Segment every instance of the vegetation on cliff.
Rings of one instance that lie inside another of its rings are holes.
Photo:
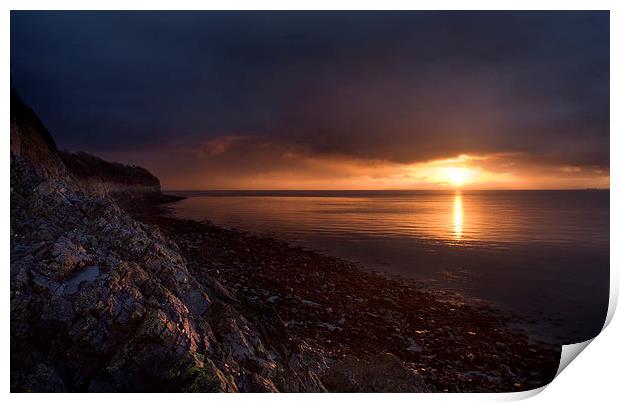
[[[121,184],[151,187],[155,191],[159,191],[160,187],[160,182],[156,177],[144,168],[136,166],[132,166],[106,161],[98,157],[83,152],[73,153],[62,151],[59,154],[64,164],[75,178],[82,180],[94,179],[100,181]]]

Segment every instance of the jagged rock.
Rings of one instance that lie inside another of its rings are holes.
[[[69,275],[77,268],[81,267],[89,261],[89,259],[83,247],[79,245],[75,245],[72,241],[64,236],[62,236],[52,245],[52,257],[51,261],[44,272],[59,279],[61,279]]]

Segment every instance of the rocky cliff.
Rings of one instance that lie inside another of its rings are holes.
[[[159,229],[133,220],[105,193],[81,185],[80,181],[99,172],[90,170],[103,165],[104,179],[118,170],[124,175],[126,169],[91,157],[59,155],[53,140],[37,116],[17,98],[12,96],[11,141],[11,391],[324,391],[318,376],[323,360],[300,344],[278,352],[262,340],[267,332],[278,333],[267,324],[261,324],[261,331],[230,304],[232,297],[226,288],[207,275],[198,279],[191,273],[175,242],[163,236]],[[139,185],[158,189],[157,181],[138,168],[131,168]]]
[[[67,175],[61,160],[55,143],[51,135],[36,114],[26,105],[22,101],[17,95],[14,90],[11,90],[10,113],[10,145],[11,155],[18,156],[30,162],[40,175],[45,176],[56,176]]]
[[[159,179],[142,167],[124,165],[119,163],[109,162],[95,156],[83,152],[73,153],[58,150],[52,136],[38,117],[19,97],[13,90],[11,96],[11,154],[21,157],[32,164],[43,175],[49,177],[70,176],[74,185],[91,194],[96,194],[101,196],[130,197],[144,195],[151,197],[161,195]]]
[[[135,166],[129,166],[118,163],[109,162],[97,157],[83,152],[77,153],[72,153],[61,151],[59,155],[64,165],[68,170],[78,181],[81,186],[89,192],[103,196],[109,195],[116,196],[127,196],[145,194],[152,194],[157,195],[161,194],[160,183],[157,178],[144,168]]]

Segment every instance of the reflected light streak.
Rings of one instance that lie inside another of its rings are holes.
[[[460,192],[457,192],[454,197],[453,206],[453,224],[454,240],[461,240],[463,231],[463,212],[462,197]]]

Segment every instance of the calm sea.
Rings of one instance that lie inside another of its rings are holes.
[[[515,312],[526,318],[520,325],[526,326],[533,336],[551,341],[576,342],[595,336],[602,327],[607,310],[609,283],[609,191],[587,191],[249,191],[172,192],[189,198],[171,205],[176,215],[281,238],[296,244],[361,263],[367,269],[409,277],[432,287],[451,290],[490,301],[500,308]]]

